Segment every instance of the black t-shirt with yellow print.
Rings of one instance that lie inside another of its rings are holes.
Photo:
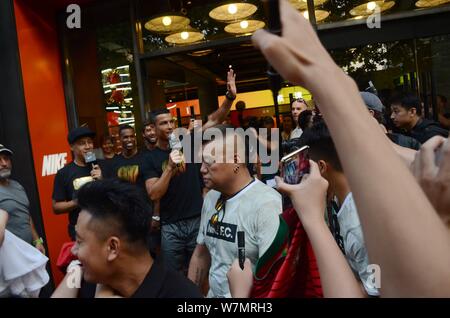
[[[132,157],[126,158],[121,154],[114,157],[109,164],[110,166],[109,177],[117,178],[121,180],[129,182],[145,189],[145,180],[143,179],[142,172],[143,161],[145,160],[144,152],[140,152]]]
[[[174,223],[184,219],[200,216],[203,201],[202,192],[204,186],[200,171],[201,164],[196,163],[186,163],[186,169],[183,173],[178,173],[171,178],[167,191],[160,201],[160,210],[161,222],[164,224]],[[170,150],[163,150],[159,148],[155,149],[146,153],[144,162],[143,171],[144,180],[155,178],[160,178],[166,168],[169,158]]]

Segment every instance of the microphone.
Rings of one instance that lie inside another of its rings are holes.
[[[84,156],[86,164],[96,165],[98,164],[96,156],[94,152],[89,152],[84,155]]]
[[[244,270],[245,254],[245,232],[243,231],[239,231],[237,232],[238,238],[238,257],[239,265],[242,270]]]
[[[174,133],[171,133],[169,136],[169,146],[171,149],[172,150],[177,150],[181,151],[182,147],[181,141],[179,139]]]
[[[182,146],[181,142],[177,136],[173,133],[172,132],[169,136],[169,146],[171,150],[177,150],[181,152],[182,150]],[[181,167],[182,165],[182,163],[177,163],[176,167]]]

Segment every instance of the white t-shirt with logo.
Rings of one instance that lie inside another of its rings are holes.
[[[233,261],[238,258],[237,231],[245,231],[245,256],[250,259],[253,269],[257,261],[270,246],[276,235],[280,223],[279,216],[282,212],[282,204],[281,195],[276,191],[255,178],[252,183],[225,202],[225,214],[222,209],[218,215],[219,222],[216,227],[211,226],[210,219],[216,212],[215,205],[221,194],[214,190],[209,191],[204,200],[201,217],[201,221],[197,243],[207,247],[211,256],[211,265],[209,273],[209,284],[210,288],[207,297],[231,297],[226,275]]]
[[[357,274],[363,284],[366,291],[370,296],[379,296],[379,291],[372,279],[373,275],[372,271],[368,270],[368,265],[370,264],[364,240],[362,229],[358,215],[357,209],[351,191],[345,199],[337,214],[340,230],[340,234],[343,238],[345,254],[347,260],[355,274]]]

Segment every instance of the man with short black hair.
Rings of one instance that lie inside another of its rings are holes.
[[[362,98],[364,102],[370,113],[379,124],[381,128],[388,138],[394,143],[400,146],[416,150],[420,150],[421,143],[412,137],[397,133],[392,133],[388,132],[385,126],[385,122],[383,114],[384,106],[378,96],[372,93],[368,92],[360,92]]]
[[[36,231],[32,218],[29,211],[30,205],[29,200],[24,188],[17,181],[10,179],[12,167],[12,160],[13,152],[1,144],[0,145],[0,210],[4,210],[8,215],[8,221],[5,228],[24,241],[34,246],[45,255],[45,250],[44,243]]]
[[[92,130],[85,126],[81,126],[72,130],[68,135],[68,142],[73,153],[73,161],[58,171],[55,178],[52,198],[53,200],[53,209],[56,214],[69,213],[68,233],[72,240],[75,240],[75,227],[80,209],[78,208],[77,199],[77,192],[83,185],[94,180],[98,180],[102,178],[102,162],[87,163],[86,158],[93,155],[94,147],[93,137],[96,135]]]
[[[72,249],[72,253],[80,260],[84,281],[100,284],[109,289],[117,296],[135,298],[198,298],[203,297],[196,286],[180,274],[165,268],[153,260],[148,250],[148,225],[152,216],[152,211],[145,194],[141,189],[126,182],[112,179],[107,179],[87,184],[81,188],[78,194],[78,201],[81,209],[76,226],[76,243]],[[90,297],[94,297],[92,289]]]
[[[391,101],[391,105],[392,111],[391,118],[397,127],[404,130],[406,134],[414,138],[423,144],[429,139],[434,136],[439,135],[444,137],[448,137],[448,131],[440,127],[438,123],[421,117],[422,113],[422,106],[418,97],[412,94],[403,94],[394,97]]]

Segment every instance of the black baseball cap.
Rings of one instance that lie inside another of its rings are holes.
[[[9,155],[13,155],[13,152],[9,149],[4,146],[5,145],[0,144],[0,153],[8,153]]]
[[[80,127],[76,128],[69,132],[67,139],[68,139],[69,144],[73,144],[74,143],[79,139],[83,137],[95,137],[96,133],[92,131],[89,127],[85,126]]]

